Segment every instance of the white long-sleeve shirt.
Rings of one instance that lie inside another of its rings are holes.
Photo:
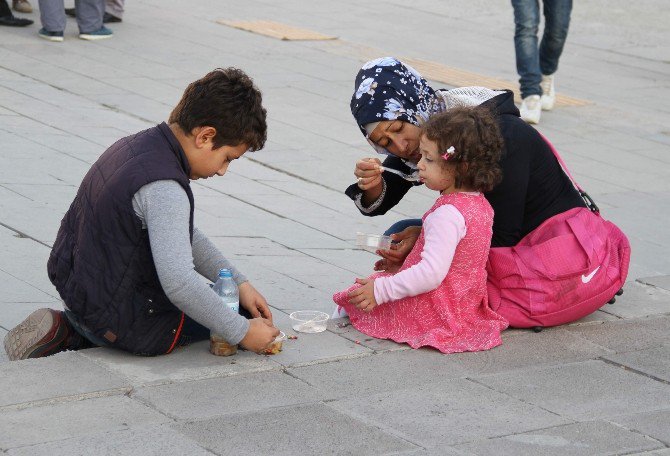
[[[376,278],[374,282],[374,295],[378,304],[410,296],[414,296],[435,289],[445,278],[451,265],[457,245],[467,232],[464,217],[454,206],[445,203],[426,217],[422,227],[425,242],[420,261],[412,267],[399,272],[392,276]]]

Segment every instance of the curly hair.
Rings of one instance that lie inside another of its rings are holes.
[[[253,151],[263,149],[267,136],[266,111],[262,105],[262,95],[249,76],[240,69],[230,67],[223,69],[219,68],[209,73],[202,78],[191,83],[186,89],[181,99],[169,117],[169,123],[177,123],[183,131],[190,134],[194,128],[208,126],[216,128],[216,134],[213,140],[213,147],[246,145]]]
[[[499,164],[503,143],[499,128],[490,111],[480,106],[474,107],[456,107],[430,117],[428,121],[423,125],[423,134],[427,139],[436,143],[441,154],[445,153],[449,147],[453,146],[455,150],[443,163],[445,167],[451,164],[455,164],[455,188],[464,187],[483,192],[487,192],[493,189],[502,179],[502,172]]]

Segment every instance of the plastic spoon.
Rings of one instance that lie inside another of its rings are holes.
[[[382,166],[379,168],[383,171],[389,172],[397,175],[408,181],[413,182],[419,182],[419,179],[420,180],[418,176],[409,175],[402,172],[398,170]]]

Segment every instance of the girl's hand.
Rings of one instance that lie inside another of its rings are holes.
[[[356,283],[362,286],[348,293],[349,303],[353,305],[360,310],[364,312],[371,312],[377,305],[374,295],[374,280],[357,278]]]
[[[272,315],[266,300],[248,281],[239,285],[240,305],[250,313],[253,318],[261,317],[269,320],[271,326],[273,322]]]
[[[381,161],[376,158],[364,158],[357,161],[354,173],[358,180],[357,184],[360,189],[364,191],[377,187],[381,188],[382,184],[382,176]]]

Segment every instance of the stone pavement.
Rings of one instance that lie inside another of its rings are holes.
[[[598,202],[605,217],[620,225],[630,238],[634,253],[625,293],[615,303],[575,324],[535,333],[513,329],[504,333],[504,345],[491,351],[446,356],[367,337],[332,321],[327,332],[287,341],[283,353],[270,357],[241,353],[229,359],[211,356],[202,342],[165,357],[139,358],[104,349],[64,353],[44,359],[9,362],[0,354],[0,449],[9,454],[330,454],[417,455],[504,454],[517,455],[670,454],[670,164],[670,96],[670,14],[662,1],[597,0],[575,3],[572,26],[557,78],[558,91],[591,104],[544,113],[539,129],[556,144],[579,181]],[[197,223],[270,300],[278,326],[292,335],[287,314],[296,309],[331,310],[331,294],[370,272],[375,257],[354,247],[355,232],[380,232],[398,218],[421,215],[436,197],[425,189],[414,190],[397,209],[383,217],[363,218],[341,191],[351,182],[355,159],[373,154],[351,120],[348,106],[357,69],[368,57],[391,55],[410,57],[507,81],[515,81],[512,11],[508,3],[472,0],[400,2],[300,1],[137,0],[128,2],[123,24],[114,24],[114,39],[93,43],[76,39],[76,22],[69,20],[64,44],[38,40],[37,25],[23,29],[0,28],[0,298],[0,337],[37,307],[61,308],[59,298],[46,275],[46,260],[61,219],[88,167],[113,140],[165,120],[187,84],[217,66],[238,66],[250,73],[264,92],[270,124],[268,147],[235,163],[225,177],[195,183]],[[336,37],[329,41],[283,41],[218,24],[219,19],[234,21],[270,20]]]

